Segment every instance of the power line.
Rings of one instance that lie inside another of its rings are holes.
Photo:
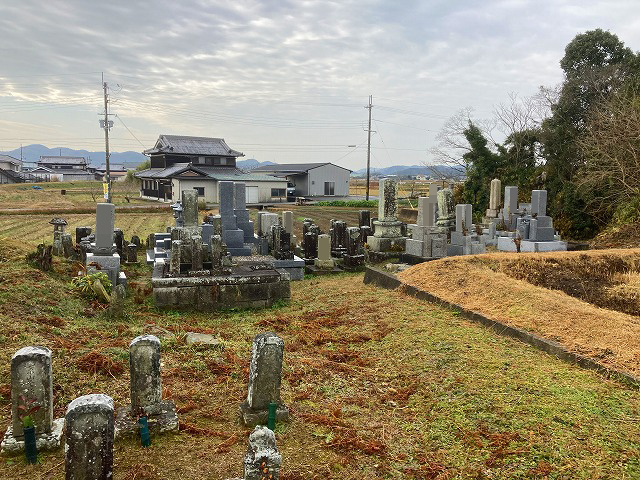
[[[126,129],[135,139],[143,148],[147,148],[146,147],[133,133],[122,120],[117,113],[115,116],[123,125]]]

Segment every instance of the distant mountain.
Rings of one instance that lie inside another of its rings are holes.
[[[253,158],[249,159],[243,160],[237,160],[236,164],[238,168],[246,170],[251,170],[261,166],[274,165],[274,162],[267,161],[261,162]]]
[[[385,175],[395,175],[399,177],[413,176],[422,174],[430,176],[459,176],[459,172],[451,167],[443,165],[438,165],[431,167],[420,165],[407,166],[403,165],[381,168],[371,168],[371,174],[376,176]],[[352,176],[362,177],[366,175],[366,168],[365,168],[352,172]]]
[[[97,167],[105,163],[105,152],[90,152],[86,150],[76,150],[64,147],[49,148],[43,145],[37,144],[32,144],[22,148],[22,158],[25,163],[35,163],[39,160],[40,156],[81,156],[90,160],[90,165]],[[116,164],[123,164],[127,167],[134,167],[147,160],[147,157],[138,152],[130,151],[125,152],[110,152],[110,162]],[[21,155],[21,150],[18,148],[10,151],[0,152],[19,159]]]

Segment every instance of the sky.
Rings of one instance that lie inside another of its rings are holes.
[[[104,133],[97,123],[103,110],[102,73],[109,88],[112,151],[139,151],[152,147],[160,134],[220,137],[248,158],[279,163],[330,162],[355,170],[366,166],[368,111],[366,107],[372,94],[371,167],[435,163],[431,151],[446,120],[462,109],[472,107],[474,118],[491,118],[494,107],[509,100],[510,92],[523,97],[536,94],[540,86],[557,86],[563,79],[559,63],[565,47],[578,33],[597,28],[609,30],[634,51],[640,50],[640,3],[636,0],[492,0],[478,1],[456,0],[245,0],[223,1],[199,0],[112,0],[98,3],[85,0],[2,0],[0,7],[0,152],[34,143],[94,151],[104,150]]]

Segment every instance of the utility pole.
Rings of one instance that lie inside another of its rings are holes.
[[[371,142],[371,124],[372,106],[373,108],[372,101],[372,94],[369,97],[369,104],[365,108],[369,109],[368,116],[368,137],[367,160],[367,166],[366,189],[366,200],[369,201],[370,187],[370,164]]]
[[[106,175],[107,193],[106,199],[108,204],[112,202],[111,194],[110,162],[109,141],[109,131],[108,108],[108,86],[106,82],[104,82],[104,76],[102,73],[102,79],[104,95],[104,120],[105,142]]]

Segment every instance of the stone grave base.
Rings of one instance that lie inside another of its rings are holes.
[[[378,252],[392,252],[394,251],[399,253],[405,250],[406,237],[385,237],[367,236],[367,243],[371,251]]]
[[[407,252],[400,254],[400,262],[405,263],[411,265],[415,265],[426,262],[431,261],[439,259],[435,257],[426,257],[418,255],[414,255]]]
[[[87,271],[90,273],[94,273],[97,271],[101,271],[107,274],[113,286],[124,282],[126,287],[126,277],[123,272],[120,271],[120,256],[116,253],[109,255],[96,255],[92,253],[87,253],[86,261]]]
[[[52,429],[50,433],[36,435],[36,443],[38,451],[43,450],[53,450],[60,447],[63,434],[65,421],[64,418],[58,418],[53,421]],[[12,426],[10,425],[7,429],[1,444],[1,451],[4,453],[17,453],[24,450],[24,437],[17,438],[13,436]]]
[[[356,255],[352,256],[346,255],[342,259],[342,266],[344,270],[349,271],[364,271],[365,265],[365,255]]]
[[[303,280],[304,276],[305,262],[304,260],[296,256],[292,259],[282,260],[274,259],[274,268],[279,271],[283,271],[289,274],[291,281]]]
[[[250,408],[246,400],[240,406],[241,421],[244,425],[250,427],[254,427],[257,425],[267,425],[268,421],[268,410],[254,410]],[[279,405],[276,411],[276,422],[286,422],[289,418],[289,409],[284,405]]]
[[[273,266],[257,262],[247,262],[240,265],[233,266],[230,275],[212,275],[192,277],[162,277],[164,262],[161,258],[155,263],[152,279],[153,294],[156,306],[160,307],[177,308],[200,311],[212,311],[236,308],[260,308],[272,306],[276,301],[283,300],[287,301],[291,298],[289,275],[275,270]]]
[[[560,251],[567,251],[567,242],[563,241],[551,241],[539,242],[526,240],[522,240],[521,245],[521,252],[537,252]],[[499,237],[497,247],[499,251],[516,252],[516,246],[511,237]]]
[[[171,401],[165,400],[160,403],[159,408],[159,413],[148,415],[148,423],[149,429],[152,434],[158,434],[166,432],[178,430],[179,424],[178,417],[175,404]],[[115,438],[119,438],[138,435],[139,429],[137,417],[131,417],[131,405],[127,405],[116,410],[115,419]]]
[[[321,267],[314,265],[307,265],[305,268],[306,272],[311,274],[318,275],[331,274],[340,273],[344,271],[334,263],[331,267]]]

